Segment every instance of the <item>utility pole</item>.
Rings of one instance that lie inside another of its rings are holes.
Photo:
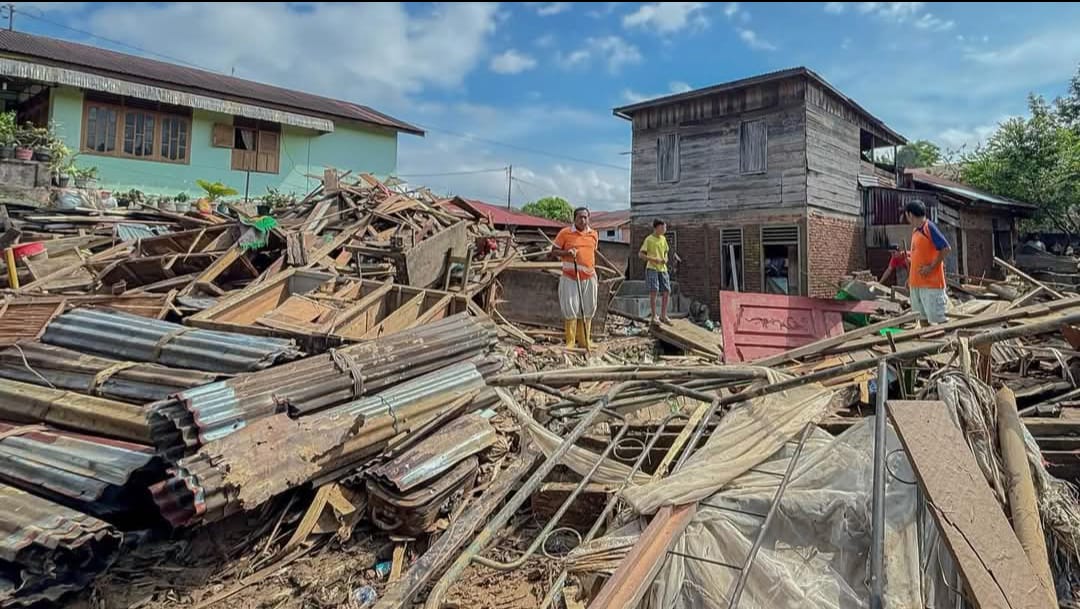
[[[8,12],[8,30],[11,31],[13,30],[14,19],[15,15],[15,3],[7,3],[5,6]]]
[[[507,189],[507,199],[506,201],[508,209],[511,209],[511,199],[512,175],[512,164],[507,167],[508,182]]]

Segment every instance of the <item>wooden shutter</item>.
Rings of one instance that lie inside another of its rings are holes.
[[[278,133],[266,131],[258,131],[257,158],[256,171],[268,173],[279,173],[279,160],[280,138]]]
[[[659,136],[657,140],[657,178],[658,182],[673,182],[678,180],[679,166],[679,157],[678,134],[671,133]]]
[[[764,119],[742,122],[740,128],[740,173],[761,173],[767,171],[767,139],[766,124]]]
[[[212,131],[212,147],[234,148],[234,129],[232,125],[222,124],[214,124]]]

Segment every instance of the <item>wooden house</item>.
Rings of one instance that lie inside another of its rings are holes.
[[[799,67],[615,108],[614,114],[632,122],[631,221],[632,243],[639,243],[651,230],[652,219],[659,217],[668,221],[671,247],[682,260],[674,269],[683,293],[709,305],[717,313],[720,289],[832,297],[839,281],[847,273],[866,268],[866,248],[860,176],[878,186],[896,188],[896,170],[880,159],[895,159],[895,148],[905,143],[904,138],[809,69]],[[630,277],[643,275],[641,262],[632,257]]]

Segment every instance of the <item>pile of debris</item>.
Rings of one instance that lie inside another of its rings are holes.
[[[668,607],[940,605],[963,597],[975,605],[1048,607],[1080,600],[1080,517],[1075,486],[1080,466],[1080,296],[999,261],[1007,279],[954,278],[951,322],[919,328],[902,292],[855,277],[835,300],[721,292],[719,327],[682,318],[656,326],[640,322],[636,307],[607,307],[622,279],[602,260],[596,344],[587,350],[561,347],[556,289],[559,273],[546,238],[498,232],[482,219],[451,212],[445,201],[395,182],[330,173],[301,201],[259,217],[242,204],[224,205],[208,215],[145,209],[6,209],[4,244],[38,252],[8,259],[11,284],[0,307],[0,607],[22,607],[45,601],[76,607],[429,607]]]

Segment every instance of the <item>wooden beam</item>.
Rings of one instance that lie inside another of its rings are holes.
[[[1008,521],[968,446],[961,431],[952,420],[945,404],[938,401],[888,401],[887,410],[910,460],[933,516],[959,570],[965,579],[976,609],[1052,609],[1051,595],[1036,575]]]
[[[228,249],[225,253],[220,256],[204,270],[199,274],[197,278],[182,291],[180,295],[189,295],[198,284],[212,284],[217,278],[231,267],[244,253],[239,244],[237,244]]]
[[[918,313],[908,313],[856,329],[833,337],[825,338],[803,346],[792,349],[782,353],[752,362],[754,365],[767,366],[775,366],[787,362],[819,354],[833,347],[853,339],[873,335],[887,328],[900,326],[904,324],[914,322],[918,317]]]
[[[1001,259],[995,256],[994,262],[1006,270],[1015,274],[1033,285],[1046,291],[1055,297],[1061,299],[1065,298],[1065,295],[1050,288],[1045,284],[1025,273],[1016,267]]]
[[[373,339],[407,329],[415,323],[426,295],[424,292],[420,292],[390,313],[374,327],[364,334],[364,339]]]

